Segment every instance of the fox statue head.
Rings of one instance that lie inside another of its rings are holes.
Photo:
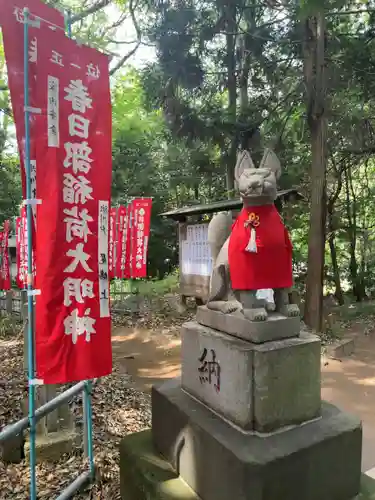
[[[275,153],[269,149],[266,149],[259,167],[255,167],[249,152],[245,150],[240,152],[238,156],[235,168],[235,179],[241,197],[245,206],[256,205],[269,204],[275,201],[277,194],[277,181],[281,174],[281,165]]]

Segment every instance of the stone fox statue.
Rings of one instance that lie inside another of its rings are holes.
[[[233,225],[230,213],[222,212],[214,216],[209,225],[208,235],[213,261],[213,268],[210,286],[210,294],[206,307],[226,313],[241,311],[248,320],[255,321],[264,321],[268,318],[267,307],[264,301],[257,299],[256,292],[261,289],[273,289],[276,311],[286,316],[299,316],[298,305],[289,303],[289,291],[293,284],[292,271],[292,246],[288,233],[274,204],[277,193],[277,180],[282,172],[279,160],[271,150],[266,149],[259,168],[255,167],[248,151],[242,151],[238,156],[235,172],[235,179],[243,204],[243,209]]]

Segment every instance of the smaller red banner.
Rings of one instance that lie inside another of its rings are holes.
[[[126,279],[133,278],[131,271],[132,267],[133,251],[133,241],[132,237],[134,225],[133,222],[134,211],[133,206],[133,201],[127,205],[127,216],[126,233],[123,237],[125,242],[125,258],[124,273],[123,277]]]
[[[27,218],[26,208],[22,206],[21,210],[20,215],[16,220],[16,253],[17,273],[16,280],[18,288],[25,288],[27,285],[28,263],[28,241]],[[35,281],[36,274],[35,253],[35,249],[32,256],[33,270],[33,276]]]
[[[5,220],[4,225],[4,230],[0,234],[0,290],[11,290],[11,283],[9,263],[9,249],[8,245],[9,237],[10,222]]]
[[[127,223],[127,207],[123,206],[118,207],[117,228],[117,236],[116,259],[116,278],[124,278],[125,273],[126,257],[126,245]]]
[[[118,210],[115,208],[111,208],[110,213],[110,224],[109,247],[109,278],[111,279],[115,277],[116,272],[116,254],[117,232],[117,214]]]
[[[24,286],[24,282],[22,277],[21,268],[21,237],[22,225],[22,221],[21,217],[17,217],[16,222],[16,269],[17,267],[16,281],[18,288],[23,288]]]
[[[131,266],[133,278],[145,278],[147,275],[147,263],[148,247],[150,232],[152,202],[152,198],[143,198],[141,199],[137,199],[133,201],[133,213],[132,236],[132,259]]]

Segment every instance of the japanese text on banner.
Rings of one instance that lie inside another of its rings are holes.
[[[109,250],[109,219],[111,172],[111,122],[108,65],[107,57],[92,49],[79,45],[59,33],[54,33],[41,51],[45,66],[41,67],[42,82],[40,96],[44,120],[40,120],[41,134],[40,155],[49,166],[49,178],[38,177],[38,196],[43,200],[37,214],[38,222],[37,247],[41,249],[37,254],[38,284],[42,295],[37,299],[36,360],[38,377],[46,383],[61,383],[99,377],[110,373],[112,368],[110,327],[108,254]]]
[[[0,290],[11,290],[11,283],[9,261],[9,248],[8,244],[9,240],[10,222],[5,220],[3,230],[0,234]]]
[[[151,213],[152,205],[152,199],[148,198],[138,199],[133,201],[134,213],[134,228],[132,238],[132,251],[133,255],[132,264],[132,277],[137,278],[145,278],[147,275],[147,267],[148,245],[150,234]]]

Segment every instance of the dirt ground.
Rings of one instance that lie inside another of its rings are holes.
[[[115,327],[112,334],[113,356],[120,371],[131,376],[134,388],[141,391],[150,392],[152,385],[157,384],[176,377],[180,375],[180,353],[181,341],[179,335],[166,329],[157,332],[146,328],[137,327],[133,328],[127,327]]]

